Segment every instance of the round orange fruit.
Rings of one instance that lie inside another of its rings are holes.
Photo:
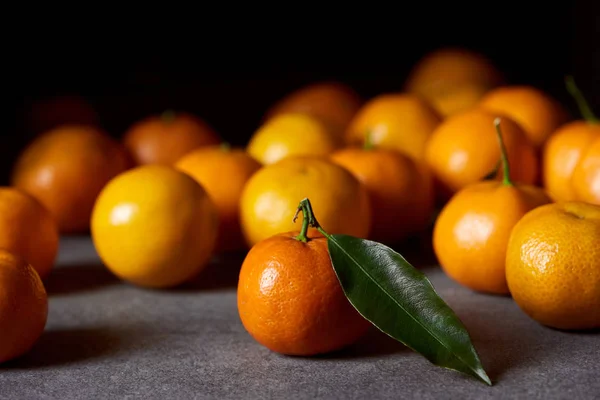
[[[219,231],[216,248],[216,252],[241,250],[247,247],[242,234],[239,219],[239,204],[241,194],[249,178],[261,168],[261,164],[242,149],[232,148],[227,145],[209,146],[192,151],[182,158],[175,164],[176,168],[188,174],[200,183],[207,192],[215,204],[219,212]]]
[[[575,193],[578,200],[593,204],[600,205],[600,137],[597,137],[595,140],[584,153],[574,169],[571,181]]]
[[[509,289],[514,300],[525,313],[541,324],[558,329],[571,330],[596,329],[600,326],[600,206],[579,202],[561,202],[542,206],[527,213],[514,227],[509,240],[506,262],[506,275]]]
[[[48,314],[48,296],[42,281],[34,268],[21,257],[0,249],[0,363],[12,360],[21,356],[30,351],[41,336],[46,326]]]

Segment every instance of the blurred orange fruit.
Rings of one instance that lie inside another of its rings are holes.
[[[388,244],[396,244],[409,236],[420,232],[426,229],[433,214],[434,202],[433,181],[431,175],[423,163],[418,162],[403,154],[394,150],[373,148],[353,148],[349,147],[338,151],[331,155],[332,160],[352,172],[367,188],[370,198],[372,221],[369,237],[373,240]]]
[[[490,91],[482,98],[478,106],[501,116],[508,116],[516,122],[521,125],[529,139],[536,148],[541,148],[552,133],[560,126],[568,121],[569,116],[565,108],[551,96],[541,90],[531,86],[503,86]]]
[[[328,130],[326,125],[316,118],[306,114],[296,113],[276,115],[264,123],[251,137],[246,150],[250,155],[262,164],[267,165],[291,156],[327,156],[341,145],[341,141]]]
[[[471,183],[462,188],[445,204],[435,222],[433,236],[433,246],[440,265],[447,275],[465,287],[478,291],[497,294],[509,294],[505,273],[505,265],[508,240],[513,226],[530,210],[552,201],[541,188],[526,184],[515,184],[508,178],[500,182],[495,180]],[[506,170],[502,169],[503,176],[510,176],[510,163]]]
[[[296,226],[290,216],[294,216],[300,200],[309,196],[322,227],[332,234],[339,233],[365,238],[368,236],[371,224],[371,211],[368,193],[365,186],[348,170],[328,159],[320,157],[297,156],[284,159],[277,163],[262,167],[248,181],[242,193],[240,201],[240,214],[242,230],[247,243],[250,247],[262,240],[277,234],[294,230]]]
[[[195,150],[185,156],[176,163],[175,167],[182,171],[187,173],[200,183],[207,192],[215,204],[219,212],[220,225],[216,251],[230,251],[243,249],[247,247],[242,234],[239,220],[240,196],[248,180],[255,172],[261,168],[261,164],[254,159],[242,149],[232,148],[226,145],[205,147]]]
[[[281,114],[298,113],[304,113],[316,118],[326,125],[328,129],[335,135],[341,137],[349,122],[360,107],[362,101],[359,95],[350,87],[344,83],[327,81],[310,84],[294,91],[278,101],[268,110],[265,116],[265,121]]]
[[[238,283],[237,298],[238,312],[245,328],[255,340],[272,351],[288,355],[309,356],[336,351],[353,343],[369,330],[370,323],[357,312],[346,297],[332,267],[327,244],[327,239],[314,229],[308,229],[307,243],[298,239],[298,231],[283,233],[262,240],[253,246],[242,264]],[[294,215],[293,211],[285,218],[291,221]]]
[[[124,148],[114,139],[98,128],[70,125],[58,127],[35,138],[23,151],[15,164],[12,175],[12,185],[19,189],[32,195],[49,210],[57,222],[60,232],[66,234],[86,232],[89,228],[89,220],[94,203],[99,192],[109,180],[130,166],[130,161]]]
[[[121,174],[109,182],[100,194],[94,208],[91,221],[92,238],[98,254],[108,268],[120,278],[142,287],[161,288],[176,286],[199,274],[209,262],[215,246],[218,229],[218,211],[204,188],[190,176],[169,166],[155,165],[138,166]]]
[[[27,353],[40,338],[46,326],[48,314],[48,296],[42,281],[34,268],[21,257],[0,249],[0,363],[15,359]]]
[[[558,329],[575,330],[600,328],[600,206],[579,202],[561,202],[542,206],[527,213],[514,227],[509,241],[506,262],[506,275],[509,288],[513,298],[522,310],[533,319],[544,325]]]
[[[574,191],[578,200],[593,204],[600,205],[600,137],[597,137],[587,150],[582,155],[573,172],[571,180]]]
[[[145,118],[132,125],[123,136],[123,142],[130,153],[136,165],[156,164],[167,165],[172,165],[188,152],[200,147],[219,144],[221,140],[215,130],[204,121],[191,113],[166,111],[160,115],[153,115]]]
[[[394,149],[418,160],[423,158],[427,141],[434,130],[442,120],[440,115],[428,103],[416,96],[412,95],[399,93],[400,94],[382,94],[371,99],[362,107],[351,121],[346,133],[346,141],[349,146],[362,146],[368,137],[373,145],[381,148]]]
[[[50,212],[33,197],[17,189],[9,187],[0,187],[0,248],[8,251],[26,260],[37,272],[41,279],[45,279],[50,273],[53,268],[59,250],[59,233],[58,228]]]
[[[450,47],[435,50],[427,54],[418,61],[410,72],[405,84],[405,90],[409,93],[419,95],[431,103],[442,116],[446,117],[468,109],[476,105],[486,92],[502,83],[504,79],[501,73],[491,61],[483,55],[474,51],[462,48],[454,48]]]
[[[447,118],[433,133],[428,143],[425,159],[436,179],[438,185],[436,189],[440,195],[440,199],[446,199],[454,193],[466,186],[481,180],[493,171],[499,163],[501,155],[494,126],[494,121],[497,115],[482,109],[472,109]],[[538,159],[534,148],[527,138],[522,128],[518,124],[508,117],[501,117],[501,123],[504,142],[507,150],[510,167],[510,179],[517,183],[534,184],[538,175]],[[501,179],[502,170],[496,173],[496,179]]]

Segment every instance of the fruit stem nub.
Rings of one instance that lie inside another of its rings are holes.
[[[371,130],[366,133],[364,145],[364,150],[372,150],[374,147],[373,141],[372,139],[373,133]]]
[[[510,178],[510,168],[508,160],[506,148],[503,140],[500,125],[501,118],[497,117],[494,121],[494,124],[496,129],[497,137],[499,142],[501,154],[501,159],[503,166],[503,184],[507,186],[513,186],[513,183]]]
[[[220,149],[225,152],[229,151],[231,150],[231,146],[230,143],[226,142],[222,142],[220,145]]]
[[[325,236],[329,238],[329,235],[322,229],[315,216],[309,199],[305,198],[300,202],[293,219],[295,223],[299,213],[301,210],[303,214],[303,218],[301,230],[299,235],[295,238],[303,242],[309,241],[306,235],[309,227],[315,228],[321,233]]]
[[[585,98],[583,94],[578,87],[575,82],[573,76],[569,75],[565,79],[566,86],[568,91],[577,103],[580,110],[580,112],[584,119],[591,123],[596,124],[600,122],[593,112],[591,108]]]
[[[161,115],[161,118],[164,123],[170,123],[174,121],[176,116],[176,114],[174,110],[168,109],[169,110],[165,110]]]

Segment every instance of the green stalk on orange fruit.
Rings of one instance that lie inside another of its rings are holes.
[[[507,151],[503,139],[500,124],[501,118],[495,118],[494,123],[499,143],[501,156],[501,160],[503,169],[503,184],[507,186],[514,186],[514,185],[510,177],[510,166],[508,160]]]
[[[583,94],[576,84],[573,76],[570,75],[565,78],[566,87],[569,92],[576,102],[580,110],[582,116],[588,123],[596,124],[600,123],[600,121],[595,115],[585,98]]]

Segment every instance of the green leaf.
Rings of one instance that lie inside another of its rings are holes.
[[[346,235],[328,235],[328,246],[333,266],[343,289],[349,300],[361,315],[382,331],[422,355],[435,365],[455,370],[476,377],[491,386],[491,381],[484,370],[466,329],[454,312],[439,296],[425,275],[413,267],[398,253],[383,244]]]

